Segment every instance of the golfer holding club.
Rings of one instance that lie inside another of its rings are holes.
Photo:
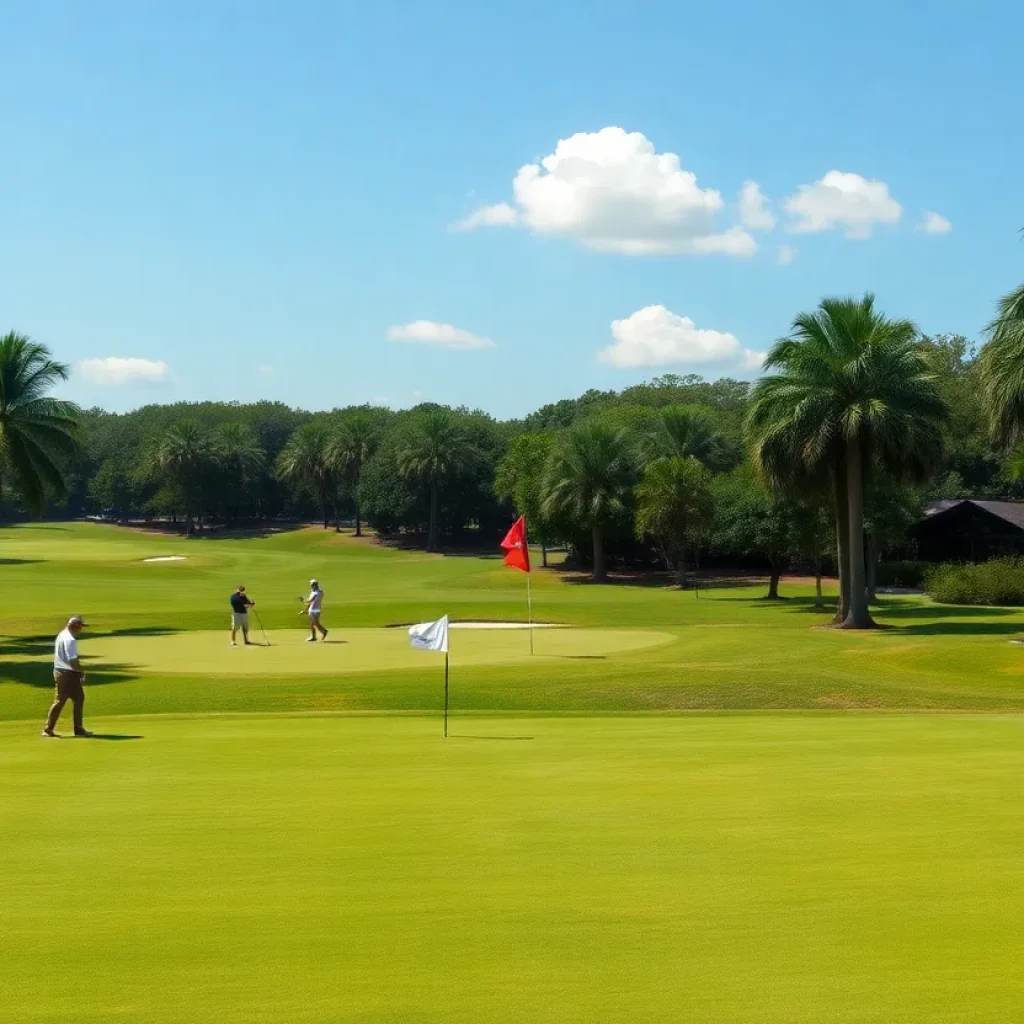
[[[323,594],[316,579],[310,579],[309,584],[311,589],[308,597],[304,599],[304,607],[300,614],[307,614],[309,618],[311,635],[307,638],[306,642],[317,642],[317,631],[319,631],[321,640],[325,640],[329,632],[320,622]]]
[[[232,610],[231,621],[231,647],[237,646],[236,635],[239,627],[242,631],[245,645],[251,645],[248,630],[248,607],[255,607],[255,602],[250,599],[245,592],[245,587],[241,585],[229,598]]]
[[[80,616],[73,616],[68,621],[67,625],[57,636],[55,642],[54,668],[55,698],[42,733],[44,737],[56,737],[55,727],[66,702],[70,699],[73,704],[74,733],[76,737],[89,737],[94,735],[84,728],[83,721],[85,675],[82,670],[77,647],[77,639],[86,625]]]

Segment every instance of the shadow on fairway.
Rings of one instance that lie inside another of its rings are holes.
[[[954,606],[930,605],[926,606],[901,603],[897,605],[881,604],[871,609],[887,624],[902,635],[1014,635],[1024,631],[1024,620],[1020,609],[1000,607]],[[906,622],[907,618],[926,621]],[[991,621],[997,618],[1004,621]]]
[[[106,741],[127,741],[144,739],[144,736],[140,734],[129,734],[101,733],[95,732],[87,739]]]
[[[51,665],[34,662],[20,662],[0,665],[0,679],[6,682],[11,682],[35,688],[53,690],[54,684]],[[86,690],[92,687],[109,685],[126,682],[138,678],[137,666],[115,663],[104,663],[103,668],[93,668],[88,665],[88,659],[83,658],[87,668]]]
[[[607,656],[605,655],[554,655],[555,658],[565,660],[606,660]]]
[[[447,738],[451,740],[492,741],[532,741],[534,736],[489,736],[453,734]]]
[[[0,566],[16,566],[42,563],[42,559],[1,558],[0,558]]]

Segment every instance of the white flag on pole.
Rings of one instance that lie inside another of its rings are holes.
[[[448,616],[444,615],[441,619],[431,622],[417,624],[409,628],[409,634],[412,647],[421,650],[429,651],[448,652]]]

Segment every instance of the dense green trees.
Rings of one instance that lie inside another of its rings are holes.
[[[78,410],[74,405],[54,399],[50,393],[56,384],[68,378],[67,366],[51,359],[48,349],[13,331],[0,339],[0,516],[3,510],[4,488],[8,487],[18,495],[28,511],[34,515],[42,514],[48,498],[61,498],[66,491],[67,469],[77,450]]]
[[[952,335],[921,337],[910,322],[884,317],[871,299],[829,299],[794,320],[789,336],[776,343],[757,384],[669,374],[619,391],[593,391],[543,407],[520,421],[498,422],[482,412],[429,405],[399,411],[365,406],[311,413],[274,403],[176,403],[118,415],[55,403],[48,390],[67,373],[41,348],[14,334],[0,341],[0,504],[14,484],[21,513],[58,510],[181,519],[187,532],[214,521],[277,517],[352,520],[359,535],[364,521],[379,535],[435,551],[464,543],[495,544],[516,514],[526,515],[534,543],[567,548],[570,562],[604,580],[611,564],[668,565],[684,583],[687,565],[698,550],[713,564],[769,569],[769,597],[779,597],[779,576],[790,567],[820,575],[826,565],[838,565],[841,579],[838,621],[850,628],[869,625],[876,567],[886,551],[912,556],[906,534],[928,500],[947,497],[1024,498],[1024,292],[1003,299],[987,345],[978,352],[968,339]]]

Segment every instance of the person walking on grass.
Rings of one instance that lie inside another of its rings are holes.
[[[236,639],[237,631],[241,628],[245,645],[252,645],[249,639],[248,624],[248,608],[256,605],[247,595],[244,586],[240,585],[230,598],[230,602],[232,610],[231,625],[231,647],[237,646]]]
[[[70,699],[73,705],[74,736],[79,737],[89,737],[94,735],[84,728],[83,722],[85,674],[82,670],[76,641],[86,626],[81,617],[73,616],[62,631],[57,635],[55,642],[54,666],[55,698],[42,733],[44,737],[56,737],[55,727],[66,702]]]
[[[323,593],[316,579],[310,579],[309,584],[311,588],[309,596],[305,599],[303,613],[307,614],[310,622],[310,635],[305,642],[317,642],[317,634],[319,630],[321,640],[325,640],[329,631],[323,627],[320,620],[322,607]]]

